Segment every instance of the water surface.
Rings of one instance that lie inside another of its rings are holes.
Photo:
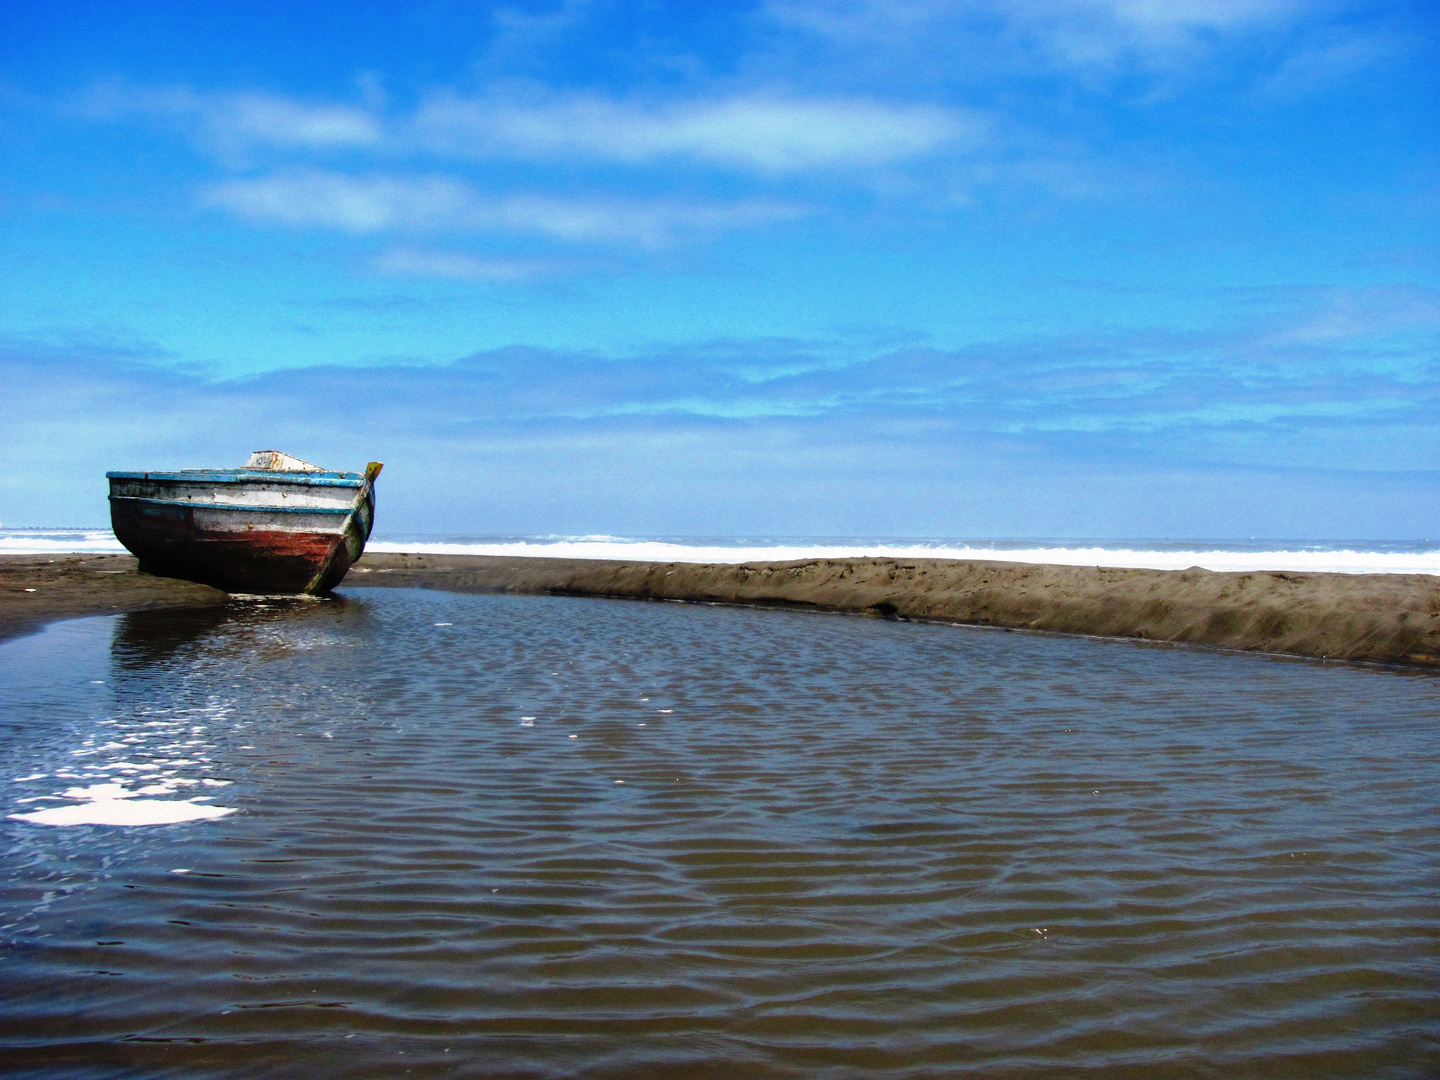
[[[82,1076],[1113,1077],[1422,1077],[1440,1074],[1439,679],[1422,673],[813,614],[671,604],[353,589],[341,600],[78,620],[0,647],[0,752],[5,816],[83,802],[77,792],[100,783],[233,813],[174,825],[57,827],[4,817],[0,1060],[11,1074]]]

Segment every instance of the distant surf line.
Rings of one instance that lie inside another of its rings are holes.
[[[425,541],[372,541],[369,550],[387,552],[725,564],[821,559],[863,558],[992,560],[1039,564],[1178,570],[1196,566],[1217,572],[1416,573],[1440,575],[1440,550],[1291,549],[1259,550],[1133,548],[1114,546],[1055,545],[977,546],[972,543],[837,543],[821,541],[780,543],[683,543],[665,539],[568,538]]]
[[[1268,548],[1265,541],[1187,540],[984,540],[835,538],[621,537],[608,535],[449,537],[391,535],[374,537],[367,549],[377,552],[727,564],[840,558],[951,559],[1006,561],[1037,564],[1176,570],[1197,567],[1218,572],[1405,573],[1440,575],[1440,543],[1429,541],[1280,541]],[[108,528],[64,530],[0,529],[0,554],[29,555],[125,552]]]

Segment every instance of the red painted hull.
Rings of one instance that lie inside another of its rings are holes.
[[[230,592],[272,594],[324,593],[337,586],[352,564],[343,539],[332,534],[279,531],[254,531],[238,536],[232,533],[212,534],[176,528],[147,521],[138,528],[123,527],[117,519],[114,526],[117,537],[137,557],[146,572],[209,584]]]

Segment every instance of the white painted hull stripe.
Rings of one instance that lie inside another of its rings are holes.
[[[219,502],[200,502],[189,499],[164,499],[148,497],[111,495],[111,501],[163,506],[184,507],[198,511],[227,512],[320,514],[325,515],[349,515],[354,507],[348,506],[253,505]]]

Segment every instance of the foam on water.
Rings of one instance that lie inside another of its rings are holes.
[[[47,826],[105,825],[127,827],[161,825],[220,818],[233,813],[235,808],[211,805],[212,793],[180,796],[185,789],[226,788],[231,782],[216,776],[215,743],[208,733],[211,721],[226,719],[232,707],[218,700],[180,709],[143,701],[116,707],[104,680],[86,679],[84,684],[100,706],[99,712],[69,726],[63,740],[34,748],[29,769],[10,780],[18,791],[13,803],[26,809],[8,815],[9,819]],[[82,629],[78,626],[61,624],[46,633],[63,639]],[[67,674],[63,669],[51,676],[61,686]]]
[[[0,530],[0,555],[43,555],[76,553],[123,554],[127,551],[108,528],[67,530]]]
[[[1440,575],[1440,542],[1151,540],[1027,540],[836,538],[702,538],[587,536],[471,537],[377,536],[367,545],[371,552],[729,564],[829,558],[928,558],[1007,561],[1038,564],[1179,570],[1197,566],[1219,572],[1403,573]],[[107,529],[69,530],[0,530],[0,554],[124,553],[124,549]]]
[[[367,549],[376,552],[508,556],[726,564],[868,557],[906,559],[926,558],[1007,561],[1040,564],[1179,570],[1197,566],[1218,572],[1286,571],[1344,573],[1409,573],[1440,574],[1440,550],[1417,544],[1414,550],[1395,550],[1398,544],[1375,549],[1321,545],[1256,550],[1254,545],[1149,546],[1143,541],[1094,543],[1078,545],[1048,543],[953,541],[897,542],[885,540],[838,542],[821,539],[751,543],[685,542],[672,540],[589,537],[430,541],[373,541]]]
[[[183,799],[142,798],[138,796],[174,794],[175,785],[163,782],[132,790],[119,783],[106,783],[67,789],[61,796],[74,801],[68,804],[26,813],[11,814],[12,818],[42,825],[59,826],[89,825],[134,826],[169,824],[223,817],[234,812],[234,808],[201,804],[198,800],[206,797]]]

